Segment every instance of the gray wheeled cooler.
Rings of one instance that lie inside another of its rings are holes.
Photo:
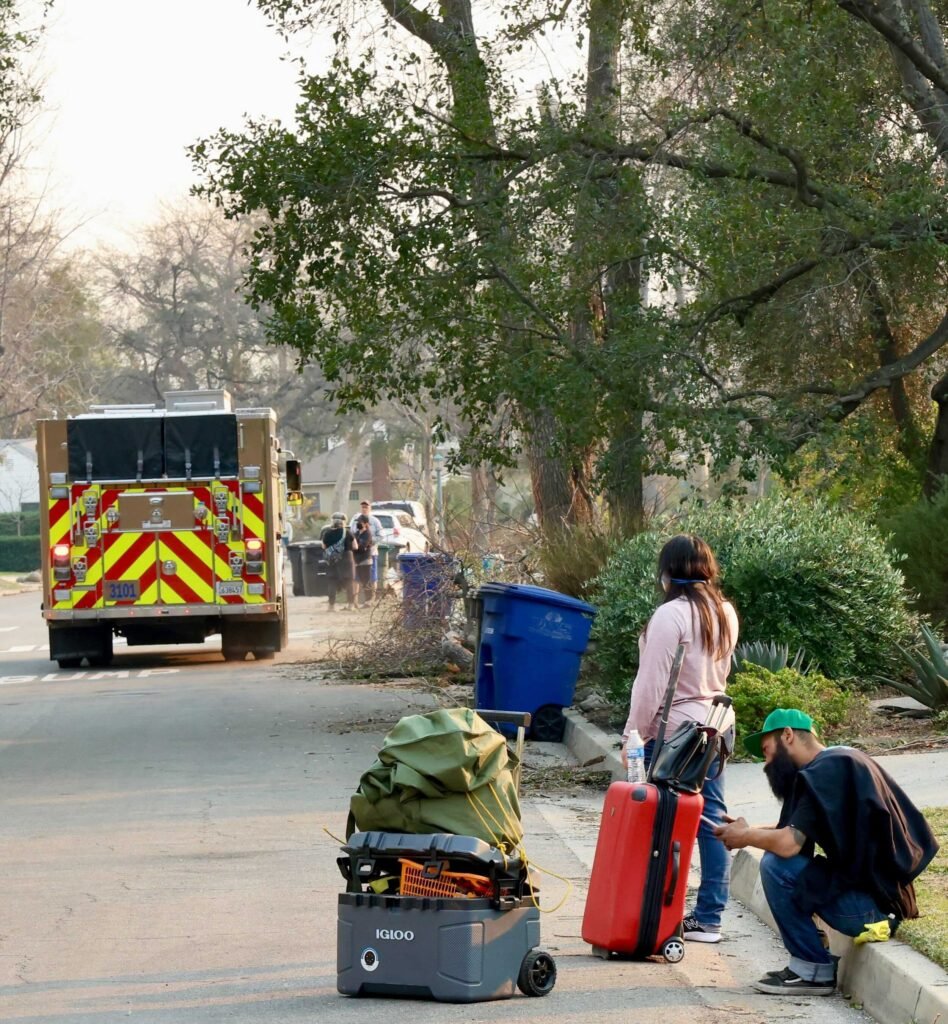
[[[458,1003],[510,998],[518,988],[530,996],[546,996],[555,984],[556,968],[552,956],[538,948],[540,937],[539,909],[522,862],[477,838],[440,833],[424,835],[378,832],[353,833],[338,862],[349,891],[338,895],[337,988],[342,994],[425,998]]]

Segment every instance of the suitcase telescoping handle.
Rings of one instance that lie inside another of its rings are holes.
[[[531,725],[532,717],[531,712],[516,712],[496,710],[476,709],[477,714],[487,722],[501,723],[515,725],[517,729],[515,752],[518,763],[517,767],[513,774],[515,787],[519,795],[523,750],[526,730]]]
[[[706,726],[719,732],[724,721],[728,710],[732,705],[732,699],[725,694],[718,694],[713,698],[709,708],[706,722]]]
[[[665,701],[661,717],[659,729],[653,749],[646,781],[651,781],[652,771],[663,743],[672,704],[676,691],[685,651],[685,644],[679,644],[676,649],[669,677]]]

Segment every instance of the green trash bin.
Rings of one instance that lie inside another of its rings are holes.
[[[378,556],[377,561],[377,578],[376,583],[380,588],[384,588],[392,551],[397,550],[391,545],[384,543],[380,543],[377,547]]]

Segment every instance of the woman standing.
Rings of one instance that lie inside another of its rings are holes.
[[[723,694],[738,633],[738,619],[732,604],[725,599],[718,585],[719,568],[710,547],[696,535],[680,534],[667,542],[658,556],[658,581],[664,596],[639,639],[639,669],[632,687],[629,717],[623,732],[623,761],[629,734],[636,729],[646,742],[646,760],[651,758],[675,651],[680,643],[686,645],[677,690],[671,707],[667,729],[670,735],[681,723],[691,720],[705,722],[713,697]],[[694,910],[686,915],[682,926],[685,940],[717,943],[721,937],[721,917],[728,897],[730,857],[722,842],[714,836],[711,826],[701,821],[698,833],[701,879]],[[723,824],[726,812],[723,771],[716,765],[703,786],[704,815],[714,823]],[[730,708],[722,728],[729,751],[733,746],[734,712]]]
[[[355,543],[353,551],[359,607],[363,607],[370,604],[373,598],[372,565],[373,540],[371,526],[368,515],[362,514],[355,519]]]
[[[347,596],[347,610],[355,610],[354,583],[354,566],[353,549],[356,541],[346,526],[347,518],[344,513],[338,512],[333,514],[331,524],[323,528],[320,538],[325,550],[324,557],[327,563],[327,574],[329,611],[334,613],[337,592],[340,587],[345,587]]]

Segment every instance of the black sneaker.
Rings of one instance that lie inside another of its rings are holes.
[[[819,996],[833,995],[835,988],[835,981],[806,981],[788,967],[778,972],[770,972],[758,981],[754,982],[751,987],[757,991],[765,994],[784,995]]]
[[[695,941],[709,943],[718,943],[721,939],[721,934],[720,929],[716,929],[700,924],[693,914],[688,914],[683,920],[682,928],[683,930],[683,938],[688,941]]]

